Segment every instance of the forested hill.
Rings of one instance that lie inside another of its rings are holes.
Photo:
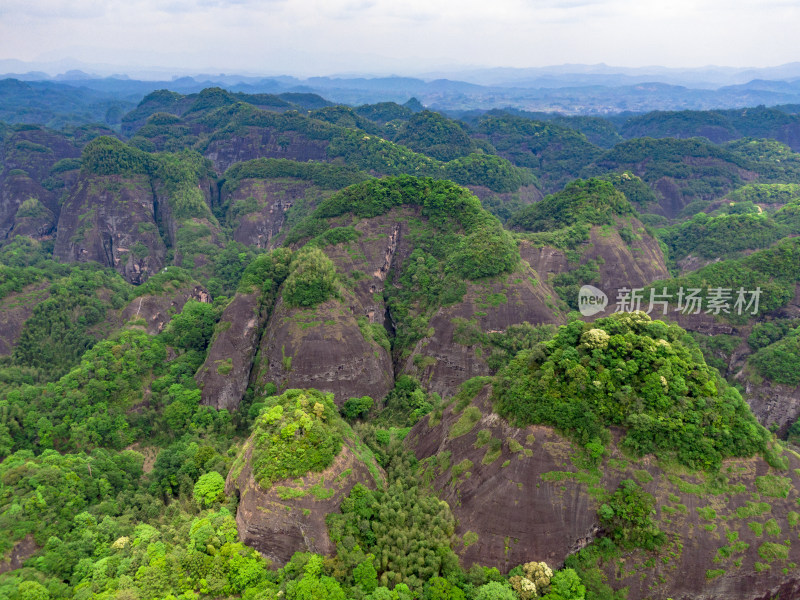
[[[99,91],[72,89],[74,105],[97,100],[94,112],[46,124],[0,122],[0,596],[12,600],[99,598],[121,600],[267,599],[453,600],[792,599],[800,596],[800,513],[800,160],[791,108],[656,113],[607,119],[507,110],[454,117],[411,100],[345,106],[309,92],[258,93],[211,87],[156,91],[111,111]],[[42,91],[21,86],[5,99],[12,114]]]

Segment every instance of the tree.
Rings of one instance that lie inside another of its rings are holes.
[[[423,600],[464,600],[464,595],[461,589],[451,584],[448,580],[441,577],[433,577],[428,582],[424,589]]]
[[[373,554],[368,554],[366,559],[354,569],[353,574],[355,584],[359,587],[366,593],[370,593],[375,591],[378,583],[377,576],[377,571],[374,566],[373,562],[375,558]]]
[[[290,306],[301,307],[313,307],[335,296],[337,292],[338,278],[332,261],[318,248],[307,246],[296,254],[291,266],[291,271],[284,284],[283,297]]]
[[[585,600],[586,589],[577,573],[571,567],[563,570],[556,572],[551,579],[549,593],[545,596],[545,600]]]
[[[479,587],[475,593],[474,600],[517,600],[517,597],[511,589],[505,585],[499,582],[491,582]]]
[[[351,398],[346,401],[341,409],[342,414],[347,420],[352,420],[365,417],[372,407],[374,403],[373,399],[367,395],[360,398]]]
[[[221,475],[216,471],[212,471],[201,476],[195,484],[193,492],[193,496],[196,502],[202,507],[209,506],[224,498],[224,492],[225,482]]]
[[[20,583],[18,589],[18,596],[20,600],[50,600],[50,594],[44,586],[35,581],[25,581]]]

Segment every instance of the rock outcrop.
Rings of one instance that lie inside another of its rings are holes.
[[[330,195],[330,191],[324,191],[307,181],[283,179],[243,179],[233,191],[225,190],[221,199],[223,205],[228,205],[229,224],[233,229],[233,239],[243,244],[264,248],[275,247],[285,224],[287,212],[295,203],[302,203],[309,209],[315,207],[321,200]]]
[[[615,311],[618,292],[624,288],[631,289],[644,287],[656,281],[670,277],[661,248],[657,240],[650,236],[637,218],[630,218],[631,231],[634,236],[629,243],[621,238],[619,223],[617,227],[591,227],[589,241],[577,249],[581,256],[577,263],[570,262],[566,251],[548,246],[536,246],[523,240],[520,245],[521,256],[547,281],[551,281],[553,276],[568,272],[593,261],[597,266],[598,277],[595,281],[578,283],[590,283],[608,294],[609,304],[606,310],[591,318],[599,318]]]
[[[409,209],[399,209],[372,219],[361,220],[353,227],[360,235],[356,241],[328,246],[324,248],[341,276],[360,274],[355,280],[350,280],[342,300],[331,300],[313,309],[290,308],[279,300],[261,340],[255,380],[259,387],[269,382],[279,387],[312,387],[334,393],[338,404],[350,398],[368,395],[379,401],[394,387],[394,367],[388,344],[388,334],[384,328],[387,312],[383,294],[389,270],[410,253],[406,236],[408,229],[407,218],[416,213]]]
[[[321,473],[310,473],[298,479],[278,482],[268,490],[264,490],[253,478],[250,456],[251,450],[246,444],[243,469],[237,474],[235,469],[229,474],[226,484],[226,494],[238,494],[239,500],[236,517],[240,538],[246,544],[256,549],[278,566],[285,564],[295,552],[302,551],[330,555],[335,553],[336,548],[329,539],[325,517],[332,512],[337,512],[343,498],[347,496],[354,485],[360,483],[374,488],[375,484],[369,469],[349,447],[345,446],[329,468]]]
[[[412,375],[421,381],[428,391],[437,393],[443,397],[453,396],[463,382],[473,377],[490,374],[490,369],[479,345],[465,345],[456,335],[457,323],[465,321],[482,333],[505,331],[510,326],[525,323],[533,325],[550,324],[562,324],[566,319],[557,304],[557,296],[548,285],[543,282],[535,271],[523,263],[516,272],[487,280],[469,283],[463,300],[456,304],[439,308],[431,319],[429,325],[429,335],[418,341],[410,356],[402,364],[401,372]]]
[[[263,128],[247,127],[243,132],[228,136],[215,136],[203,152],[204,156],[212,161],[216,170],[221,173],[236,163],[259,158],[282,158],[299,161],[328,161],[327,150],[330,141],[321,139],[313,139],[299,132],[289,130],[285,131],[268,127]]]
[[[59,220],[54,256],[62,262],[82,262],[95,261],[115,269],[128,281],[135,284],[141,283],[150,275],[161,269],[164,264],[166,249],[155,220],[154,199],[152,188],[148,179],[143,176],[124,177],[116,176],[86,176],[81,178],[64,203]]]
[[[290,308],[281,298],[278,302],[263,337],[259,353],[259,368],[256,381],[259,386],[271,381],[280,389],[310,387],[334,394],[336,403],[341,405],[350,397],[368,396],[380,401],[394,386],[392,362],[389,350],[371,335],[366,322],[359,326],[358,318],[361,312],[350,307],[356,305],[352,296],[349,301],[329,300],[311,309]]]
[[[142,319],[145,323],[146,331],[153,336],[159,333],[168,325],[172,315],[180,314],[187,301],[192,300],[207,303],[211,302],[211,298],[207,290],[198,284],[191,284],[160,294],[150,294],[139,296],[129,303],[120,313],[119,326],[123,326],[127,322]]]
[[[430,459],[427,466],[439,496],[450,504],[458,523],[456,532],[464,541],[455,545],[465,567],[473,563],[506,569],[530,560],[544,560],[555,567],[603,533],[597,516],[599,489],[614,491],[623,479],[636,480],[655,500],[657,526],[666,534],[667,543],[655,554],[636,550],[601,565],[608,585],[617,590],[628,587],[628,600],[652,599],[755,600],[798,597],[800,581],[792,566],[800,561],[800,543],[796,542],[797,502],[800,497],[799,459],[789,453],[789,470],[775,471],[760,457],[724,461],[717,482],[712,475],[667,469],[648,456],[635,461],[619,452],[615,445],[596,471],[575,468],[579,450],[549,427],[514,428],[492,410],[488,385],[474,398],[470,409],[447,408],[439,420],[435,414],[420,421],[407,436],[406,442],[420,460]],[[469,409],[481,411],[472,429],[460,436],[454,426]],[[501,442],[499,452],[493,452],[489,436]]]
[[[778,436],[785,437],[788,430],[800,417],[800,385],[792,386],[775,383],[760,377],[754,378],[748,376],[748,372],[752,367],[748,366],[735,377],[744,384],[744,391],[743,395],[761,424],[768,428],[774,428]]]
[[[253,292],[246,294],[237,294],[226,308],[218,324],[205,361],[196,374],[195,378],[202,391],[202,403],[219,409],[234,410],[238,407],[247,387],[260,334],[265,318],[264,310],[260,302],[260,292]]]
[[[329,537],[325,519],[328,514],[338,511],[342,500],[357,483],[373,489],[385,478],[370,452],[339,416],[329,398],[313,390],[292,390],[272,401],[256,422],[253,431],[234,463],[226,481],[226,494],[238,496],[237,522],[240,539],[280,566],[286,563],[295,552],[306,551],[329,555],[334,554],[336,549]],[[318,451],[333,438],[339,439],[341,444],[335,456],[330,456],[315,469],[299,474],[291,469],[313,456],[317,462],[323,457]],[[275,471],[292,474],[291,478],[274,479]],[[283,433],[285,427],[294,427],[295,435],[286,438]],[[270,452],[270,457],[265,465],[261,452]],[[298,413],[305,422],[303,427],[297,427]],[[304,438],[306,427],[315,435]],[[265,479],[268,470],[274,477]],[[303,457],[294,456],[299,451]]]
[[[48,207],[55,203],[55,194],[45,189],[38,183],[26,175],[22,174],[14,174],[4,177],[0,176],[0,242],[6,239],[10,239],[18,235],[24,235],[37,239],[45,239],[52,235],[55,230],[56,222],[56,217]]]

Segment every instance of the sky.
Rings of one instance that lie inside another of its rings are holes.
[[[357,73],[410,75],[436,70],[470,67],[536,67],[568,63],[684,67],[715,65],[742,67],[772,66],[800,60],[800,0],[464,0],[0,0],[0,58],[28,61],[55,61],[69,57],[88,63],[148,67],[165,67],[209,73],[291,74],[300,76]]]

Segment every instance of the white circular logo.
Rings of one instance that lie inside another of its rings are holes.
[[[585,285],[580,288],[578,298],[578,306],[581,314],[588,317],[604,311],[608,304],[608,297],[602,290],[590,285]]]

